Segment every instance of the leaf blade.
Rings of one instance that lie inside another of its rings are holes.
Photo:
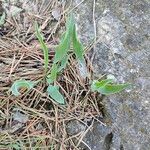
[[[49,85],[47,89],[48,95],[52,98],[58,103],[61,104],[65,104],[65,101],[62,95],[59,91],[57,86],[55,86]]]
[[[43,51],[44,55],[44,62],[45,74],[47,72],[48,66],[48,48],[43,39],[43,37],[40,32],[37,22],[35,23],[36,35],[36,36],[38,39],[40,43],[40,45]]]
[[[28,91],[33,88],[33,87],[35,83],[31,81],[21,80],[16,80],[13,84],[10,89],[13,95],[18,96],[22,93],[19,92],[19,88],[27,88]]]
[[[54,63],[56,63],[60,61],[64,58],[67,53],[67,51],[68,51],[70,46],[70,42],[69,35],[65,35],[64,39],[61,39],[61,40],[60,44],[56,47],[56,51],[54,59]]]
[[[91,86],[92,91],[97,91],[102,94],[107,95],[114,94],[120,92],[125,89],[129,87],[131,84],[127,83],[123,84],[112,84],[114,81],[111,79],[105,79],[107,80],[102,80],[100,81],[94,80]]]
[[[62,37],[60,41],[60,44],[57,46],[55,55],[54,59],[54,63],[56,63],[62,60],[66,55],[70,47],[71,39],[73,30],[74,22],[74,18],[72,13],[68,18],[66,27],[66,31]]]
[[[106,79],[104,80],[99,81],[95,80],[94,80],[91,86],[92,91],[96,91],[97,90],[103,86],[104,86],[109,83],[112,83],[114,81],[111,79]]]
[[[78,38],[77,35],[76,27],[74,24],[72,38],[74,51],[77,58],[79,60],[82,62],[84,59],[84,55],[83,57],[84,51],[84,49],[82,44]]]
[[[98,89],[98,90],[101,94],[108,95],[118,93],[130,86],[132,84],[127,83],[125,84],[120,84],[114,85],[108,84],[104,86],[103,87]]]
[[[54,82],[56,80],[58,72],[58,65],[54,63],[52,66],[50,74],[47,76],[47,81],[49,84]]]
[[[58,69],[59,72],[63,70],[65,67],[66,69],[66,64],[67,66],[69,56],[68,56],[64,57],[64,59],[59,63],[61,63]]]

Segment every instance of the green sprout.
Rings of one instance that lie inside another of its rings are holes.
[[[20,88],[26,88],[28,91],[33,88],[33,87],[35,83],[31,81],[21,80],[16,80],[11,87],[11,89],[9,90],[11,90],[13,95],[18,96],[21,94],[19,91]]]
[[[75,54],[76,58],[80,64],[85,64],[84,55],[84,48],[77,35],[75,20],[73,14],[71,13],[68,18],[66,24],[66,31],[64,32],[59,44],[56,48],[54,58],[51,69],[49,71],[48,68],[49,63],[48,52],[48,48],[45,42],[44,43],[44,38],[40,32],[40,30],[37,23],[35,25],[36,35],[39,41],[42,51],[43,49],[44,57],[44,63],[45,73],[46,81],[48,85],[47,92],[50,97],[55,101],[60,104],[65,104],[65,100],[63,96],[59,91],[59,87],[56,84],[57,77],[60,72],[64,69],[66,68],[68,62],[69,56],[69,51],[72,44],[73,48],[73,53]],[[91,89],[92,91],[96,91],[102,94],[107,95],[117,93],[129,87],[131,85],[127,83],[125,84],[115,84],[113,79],[106,79],[101,81],[95,80],[92,82]],[[33,82],[24,80],[19,80],[15,81],[11,88],[12,93],[16,96],[19,96],[20,94],[18,90],[20,87],[24,87],[28,89],[28,90],[32,89],[35,84]]]
[[[43,39],[43,37],[41,33],[40,34],[40,30],[37,23],[35,23],[35,25],[36,35],[40,43],[41,48],[42,48],[44,55],[44,61],[45,75],[47,73],[48,65],[48,48]]]
[[[105,95],[109,95],[114,94],[120,92],[125,89],[129,87],[131,84],[127,83],[123,84],[114,84],[114,80],[112,79],[104,79],[106,80],[97,81],[99,80],[94,80],[91,86],[92,91],[97,91],[102,94]]]

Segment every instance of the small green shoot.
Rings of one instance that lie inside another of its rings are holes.
[[[81,62],[84,60],[83,53],[84,55],[84,51],[82,43],[80,42],[77,36],[76,26],[74,25],[72,38],[73,42],[74,53],[75,53],[77,59]]]
[[[69,56],[67,56],[69,55],[65,56],[63,60],[62,60],[58,69],[59,72],[66,68],[66,64],[67,66]]]
[[[21,80],[16,80],[11,87],[11,89],[9,90],[11,90],[13,95],[18,96],[21,94],[19,91],[20,88],[26,88],[28,91],[33,88],[33,87],[35,83],[31,81]]]
[[[94,80],[91,86],[92,91],[98,91],[100,93],[104,95],[108,95],[117,93],[129,87],[131,84],[128,83],[124,84],[116,84],[112,83],[115,82],[111,79],[105,79],[107,80],[102,80],[100,81]]]
[[[48,65],[48,48],[43,39],[43,37],[41,33],[40,34],[40,30],[37,23],[35,23],[36,35],[39,41],[44,54],[44,61],[45,75],[47,73]]]
[[[54,82],[56,80],[58,72],[58,65],[54,63],[52,66],[50,74],[47,76],[47,82],[50,84]]]
[[[73,45],[74,52],[78,61],[78,66],[80,74],[83,78],[86,78],[88,75],[88,73],[86,65],[84,58],[84,49],[83,44],[82,44],[77,36],[76,25],[74,25],[72,37]]]
[[[58,103],[61,104],[65,104],[65,101],[63,95],[59,92],[59,88],[57,86],[51,85],[54,84],[57,78],[58,73],[62,71],[66,66],[68,62],[69,56],[68,52],[72,43],[73,47],[73,51],[79,63],[79,69],[81,73],[85,78],[86,76],[86,64],[84,58],[84,48],[77,35],[75,20],[72,13],[71,14],[67,20],[66,27],[66,31],[63,35],[60,41],[60,43],[57,47],[55,53],[54,60],[50,71],[47,74],[48,68],[48,48],[44,42],[43,37],[41,33],[37,23],[35,24],[36,34],[37,37],[39,41],[44,54],[44,61],[45,73],[48,85],[47,91],[48,95]],[[114,84],[114,79],[108,79],[104,80],[100,80],[102,81],[94,80],[91,86],[92,91],[97,91],[101,93],[101,94],[108,95],[112,94],[117,93],[127,88],[131,84]],[[19,80],[15,81],[11,88],[12,93],[16,96],[20,95],[18,89],[22,87],[24,88],[24,87],[28,89],[29,90],[34,87],[34,83],[30,81],[22,80]],[[0,21],[5,18],[4,13],[3,15],[0,19]]]
[[[57,46],[54,60],[54,63],[56,63],[60,61],[66,56],[67,52],[68,51],[70,47],[70,42],[69,35],[67,32],[64,38],[65,39],[61,39],[60,44]]]
[[[62,95],[59,91],[58,86],[55,86],[49,85],[47,89],[48,95],[54,99],[57,103],[61,104],[65,104],[65,101]]]
[[[70,16],[67,21],[66,31],[62,37],[61,41],[60,42],[60,43],[56,49],[56,51],[54,59],[54,63],[56,63],[62,61],[67,54],[68,51],[70,47],[71,40],[74,24],[74,20],[73,15],[70,15]]]
[[[96,91],[100,88],[98,87],[102,87],[108,84],[109,83],[113,83],[113,80],[111,79],[104,79],[106,80],[102,80],[100,81],[94,80],[91,86],[92,91]]]

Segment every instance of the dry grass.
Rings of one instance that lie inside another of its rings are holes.
[[[59,75],[56,83],[60,88],[61,93],[63,94],[66,100],[66,106],[61,106],[55,103],[51,98],[46,95],[46,84],[43,79],[33,90],[18,97],[15,97],[8,91],[14,81],[21,78],[35,81],[43,78],[44,69],[43,66],[43,55],[39,44],[34,36],[33,20],[38,20],[41,24],[42,30],[47,40],[47,44],[50,50],[49,55],[50,65],[54,55],[54,49],[57,44],[57,32],[64,23],[65,18],[64,17],[58,22],[54,22],[52,28],[50,25],[53,20],[49,12],[51,12],[53,8],[58,7],[58,1],[52,1],[47,4],[46,7],[44,2],[39,5],[39,1],[34,1],[35,6],[41,6],[37,8],[38,12],[33,14],[25,12],[22,14],[29,24],[27,28],[23,19],[20,23],[20,18],[13,17],[8,19],[3,29],[1,29],[2,35],[0,39],[0,111],[0,149],[11,149],[11,144],[18,143],[21,145],[21,149],[34,149],[67,150],[78,149],[79,146],[85,134],[91,127],[87,125],[86,121],[93,118],[97,119],[97,116],[101,115],[101,105],[98,100],[98,96],[95,94],[90,92],[90,83],[93,73],[92,66],[87,56],[85,56],[88,69],[90,75],[89,78],[83,79],[80,75],[78,70],[77,63],[72,54],[69,60],[69,64],[62,74]],[[68,135],[66,128],[68,123],[73,120],[77,120],[87,126],[85,131],[74,135]],[[26,123],[22,124],[16,121],[12,117],[15,109],[19,109],[23,114],[27,115],[29,119]],[[62,13],[68,11],[64,7],[60,5]],[[53,31],[56,34],[52,34]]]

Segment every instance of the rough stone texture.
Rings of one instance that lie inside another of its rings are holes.
[[[93,129],[89,131],[86,135],[83,140],[92,150],[109,150],[111,146],[113,135],[111,131],[111,128],[108,127],[103,125],[96,122],[95,122],[93,126]]]
[[[101,136],[101,131],[102,125],[97,125],[93,131],[92,136],[88,136],[88,133],[85,138],[88,144],[92,150],[110,150],[150,150],[150,93],[149,95],[150,87],[150,46],[149,42],[150,28],[150,1],[146,0],[96,0],[95,11],[96,30],[97,38],[99,38],[99,42],[96,46],[94,50],[95,55],[93,63],[96,72],[101,75],[106,74],[112,74],[116,77],[118,82],[129,82],[133,84],[133,88],[124,91],[119,94],[117,94],[104,98],[104,102],[106,111],[107,112],[106,119],[111,119],[112,123],[110,126],[113,136],[112,143],[110,147],[102,147],[104,142],[101,143],[103,137],[104,140],[105,136]],[[81,4],[76,12],[78,15],[77,19],[79,26],[79,32],[81,36],[81,40],[86,44],[89,44],[94,37],[94,33],[93,20],[92,16],[93,14],[93,1],[87,0]],[[76,4],[81,2],[77,0],[73,2]]]
[[[76,120],[74,120],[72,121],[67,123],[67,125],[66,129],[68,134],[72,136],[73,135],[77,134],[81,132],[84,132],[86,130],[86,126],[82,123]]]

